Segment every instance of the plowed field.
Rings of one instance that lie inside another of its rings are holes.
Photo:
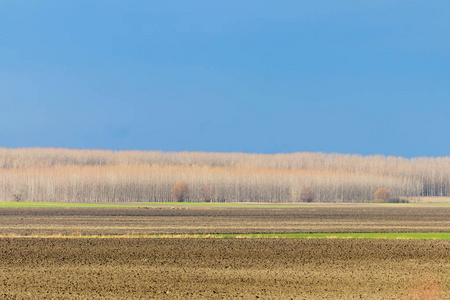
[[[120,235],[165,234],[254,233],[351,232],[450,232],[450,206],[442,207],[394,206],[348,206],[334,206],[323,205],[295,208],[237,208],[197,207],[111,208],[4,208],[0,209],[0,235],[69,235],[73,234],[92,235]]]
[[[348,239],[291,239],[269,238],[262,239],[128,238],[61,238],[57,236],[112,235],[250,233],[351,232],[450,232],[450,207],[386,206],[344,205],[340,206],[313,205],[305,207],[266,208],[186,207],[102,208],[0,208],[0,274],[0,299],[7,299],[289,299],[450,299],[450,240],[370,240]],[[39,236],[55,236],[46,239]]]
[[[0,296],[4,299],[70,299],[224,299],[228,298],[261,299],[432,299],[444,299],[450,297],[450,243],[445,241],[377,240],[342,240],[234,239],[130,239],[2,238],[0,242]],[[419,295],[427,298],[412,298]]]

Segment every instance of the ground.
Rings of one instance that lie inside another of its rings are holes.
[[[258,299],[450,299],[450,239],[450,206],[416,205],[347,205],[258,206],[169,205],[138,204],[126,207],[0,207],[0,267],[0,297],[6,299],[186,299]],[[355,233],[435,232],[447,236],[445,240],[377,239],[341,239],[337,238],[317,239],[255,238],[194,238],[201,234],[255,234],[310,233]],[[104,236],[90,239],[87,235]],[[156,234],[160,238],[147,238]],[[181,238],[188,233],[191,238]]]

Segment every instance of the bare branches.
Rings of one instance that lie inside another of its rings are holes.
[[[172,187],[171,192],[172,197],[174,201],[179,202],[184,202],[188,200],[189,194],[189,189],[187,183],[183,181],[179,181]]]
[[[427,196],[450,196],[450,158],[427,158],[407,159],[398,157],[368,156],[310,153],[304,153],[265,155],[234,153],[170,152],[146,151],[123,151],[44,149],[8,149],[0,148],[0,200],[7,201],[105,202],[168,201],[173,201],[172,189],[177,182],[184,181],[189,188],[189,201],[221,202],[226,201],[265,202],[315,201],[322,202],[373,202],[375,192],[380,186],[388,190],[391,198]],[[309,189],[313,193],[308,196],[305,189]]]
[[[388,203],[390,198],[390,196],[389,191],[385,188],[378,188],[374,194],[374,203]]]
[[[315,198],[315,194],[313,190],[311,188],[307,187],[303,187],[301,191],[300,198],[301,201],[304,202],[313,202]]]

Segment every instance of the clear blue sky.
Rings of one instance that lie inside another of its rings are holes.
[[[450,3],[446,1],[358,1],[233,1],[134,1],[94,0],[16,1],[0,2],[0,147],[46,147],[155,150],[174,151],[252,152],[267,153],[311,151],[406,156],[450,156]]]

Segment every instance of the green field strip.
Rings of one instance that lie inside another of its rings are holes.
[[[137,207],[137,204],[121,204],[87,203],[68,203],[46,202],[0,202],[0,208],[19,208],[23,207],[42,208],[79,208],[90,207],[95,208],[99,207],[99,208],[103,207],[107,208],[130,207]]]

